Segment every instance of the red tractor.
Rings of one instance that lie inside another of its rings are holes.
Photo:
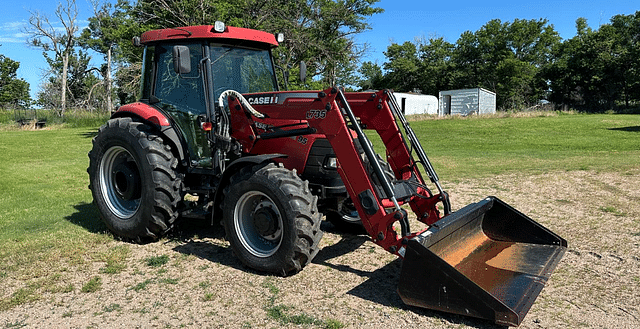
[[[451,213],[450,201],[417,138],[389,90],[348,94],[335,87],[320,91],[279,91],[271,51],[282,37],[260,31],[231,27],[218,22],[213,26],[195,26],[149,31],[133,41],[144,48],[140,101],[120,107],[94,138],[88,171],[95,204],[108,228],[118,237],[139,242],[156,240],[169,231],[178,218],[207,218],[222,223],[234,254],[248,267],[265,272],[287,275],[300,271],[319,252],[320,224],[323,216],[342,228],[366,231],[374,243],[403,259],[398,292],[406,304],[488,319],[503,325],[519,325],[566,250],[566,241],[493,196]],[[375,130],[386,147],[384,158],[376,154],[364,130]],[[407,210],[412,211],[425,228],[411,232]],[[423,174],[437,190],[433,193]]]

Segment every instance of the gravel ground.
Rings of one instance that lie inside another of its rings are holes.
[[[100,247],[106,252],[120,249],[128,252],[122,269],[113,274],[104,273],[105,262],[93,261],[69,268],[60,274],[60,281],[75,288],[70,291],[47,292],[38,300],[0,312],[0,327],[9,328],[175,328],[181,327],[230,328],[490,328],[497,327],[485,321],[410,307],[403,304],[395,291],[401,262],[369,241],[367,237],[336,232],[331,224],[323,223],[324,237],[321,243],[322,249],[313,262],[298,274],[286,278],[263,275],[244,268],[231,252],[220,228],[192,224],[180,225],[173,237],[148,245],[135,245],[114,241]],[[504,175],[486,179],[444,183],[456,209],[490,195],[496,196],[568,240],[570,248],[519,328],[640,328],[640,171],[624,173],[559,172],[530,176]],[[8,282],[0,291],[0,297],[10,295],[20,287],[20,282]],[[86,293],[81,290],[94,277],[100,283],[95,290]],[[147,264],[149,259],[161,260],[155,267]]]

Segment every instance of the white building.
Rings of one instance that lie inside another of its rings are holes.
[[[407,115],[420,114],[431,114],[435,115],[438,114],[438,100],[435,96],[410,93],[404,93],[394,92],[394,95],[401,109],[403,114]]]
[[[438,114],[442,116],[447,115],[462,115],[464,116],[474,114],[488,114],[496,112],[496,93],[480,88],[473,88],[471,89],[467,89],[444,91],[439,92],[439,105]]]

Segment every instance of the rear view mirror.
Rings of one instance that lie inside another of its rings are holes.
[[[185,46],[178,45],[173,47],[173,57],[174,71],[179,74],[189,74],[191,71],[191,64],[189,48]]]

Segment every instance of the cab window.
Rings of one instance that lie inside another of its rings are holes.
[[[175,111],[186,112],[190,114],[206,114],[205,97],[202,78],[198,67],[202,59],[202,48],[200,44],[188,44],[191,60],[191,71],[187,74],[179,74],[174,71],[172,52],[173,45],[156,46],[157,66],[157,71],[154,93],[161,103],[161,107],[169,111]]]
[[[214,91],[215,99],[224,91],[230,89],[243,93],[266,92],[277,90],[275,76],[269,50],[225,46],[212,44],[211,50]]]

